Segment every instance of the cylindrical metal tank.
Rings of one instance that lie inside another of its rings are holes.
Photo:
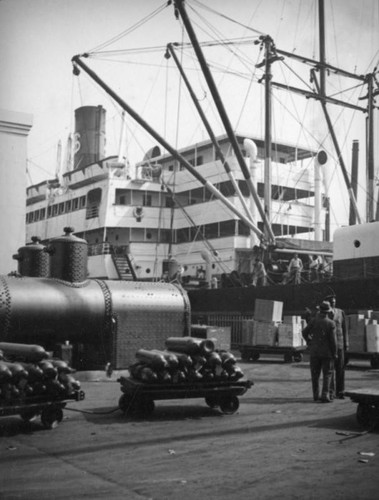
[[[70,227],[64,227],[65,235],[50,240],[46,250],[50,256],[50,277],[71,282],[82,282],[86,280],[88,276],[87,264],[88,262],[88,245],[86,240],[77,237],[72,234],[74,229]]]
[[[19,248],[17,254],[13,255],[13,258],[18,261],[18,271],[20,275],[31,277],[49,277],[49,255],[45,252],[46,246],[40,243],[40,239],[35,236],[31,238],[32,242],[28,243],[24,246]]]
[[[75,110],[75,115],[74,154],[74,168],[80,168],[99,161],[105,157],[105,143],[106,139],[105,132],[105,124],[106,110],[100,105],[98,106],[84,106]]]
[[[109,292],[112,303],[113,331],[113,350],[114,356],[113,365],[119,367],[125,367],[136,361],[135,354],[138,349],[163,349],[167,338],[173,336],[190,335],[190,305],[187,293],[180,287],[173,284],[130,281],[106,281],[105,283]]]
[[[79,342],[99,340],[97,334],[104,332],[106,324],[106,303],[102,289],[97,281],[89,280],[80,285],[63,282],[48,278],[39,278],[0,276],[0,341],[15,342],[40,343],[44,345],[52,340],[56,342],[68,340]]]

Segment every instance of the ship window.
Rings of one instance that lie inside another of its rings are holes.
[[[40,211],[40,220],[41,220],[45,219],[46,211],[45,207],[44,209],[43,207]]]
[[[242,195],[245,197],[249,197],[250,195],[249,189],[246,181],[243,181],[239,180],[238,183],[238,185]]]
[[[191,204],[200,203],[202,203],[204,198],[204,189],[203,187],[201,188],[191,190],[190,195],[191,200]]]
[[[250,230],[249,228],[243,221],[239,220],[238,221],[238,235],[243,236],[249,236],[250,234]]]
[[[233,236],[237,235],[236,234],[236,229],[235,220],[231,220],[227,221],[221,221],[220,224],[220,237]]]
[[[152,233],[151,232],[147,232],[146,234],[146,238],[150,240],[152,237]]]
[[[220,187],[219,189],[222,194],[226,197],[232,196],[236,193],[235,192],[231,182],[229,181],[224,182],[220,183]]]
[[[169,208],[173,208],[175,205],[174,201],[171,195],[167,195],[165,198],[165,207]]]
[[[190,236],[190,241],[201,240],[204,235],[204,226],[193,227],[193,226],[189,228]]]
[[[77,210],[79,206],[79,200],[78,198],[74,198],[72,201],[72,208],[73,210]]]
[[[205,225],[204,230],[204,234],[205,238],[209,239],[212,238],[217,238],[219,234],[219,224],[217,223],[213,223]]]
[[[144,193],[143,196],[142,202],[143,206],[152,206],[152,196],[150,194]]]
[[[126,198],[125,195],[121,195],[119,199],[119,204],[123,205],[127,204],[124,202],[126,202]]]
[[[184,228],[182,229],[178,229],[176,233],[177,233],[177,243],[182,243],[189,242],[190,240],[190,238],[188,228]]]
[[[58,205],[56,204],[51,208],[53,208],[52,213],[53,216],[56,216],[58,212]]]
[[[65,206],[65,212],[68,213],[71,211],[71,207],[72,203],[71,200],[67,200],[69,201],[66,201]]]
[[[84,208],[86,203],[86,198],[85,196],[81,196],[80,199],[80,208]]]
[[[198,166],[203,164],[203,156],[198,156],[197,158],[196,165],[198,165]]]
[[[146,271],[147,275],[148,274],[151,272],[150,268],[147,268]]]
[[[39,219],[39,211],[37,211],[39,210],[35,211],[33,215],[34,217],[34,221],[38,221]]]
[[[174,165],[169,165],[168,168],[169,171],[173,171],[174,169]]]
[[[49,219],[52,215],[52,206],[49,206],[48,209],[47,216]]]
[[[64,212],[64,204],[63,202],[59,204],[59,214],[63,214]]]
[[[29,222],[28,220],[29,223],[33,222],[33,212],[31,212],[27,215],[29,216]]]

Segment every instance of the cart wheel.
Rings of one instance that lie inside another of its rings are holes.
[[[375,412],[375,407],[368,404],[359,403],[357,407],[356,417],[359,424],[366,429],[370,429],[374,427],[378,421],[377,416]]]
[[[238,410],[239,406],[239,402],[238,397],[234,396],[229,396],[231,397],[225,397],[221,399],[220,404],[220,408],[223,413],[228,414],[233,414]]]
[[[34,410],[27,409],[20,412],[20,416],[25,422],[32,421],[38,416],[38,412],[37,412]]]
[[[139,413],[142,415],[146,416],[150,415],[154,412],[155,406],[154,400],[149,397],[143,397],[137,404],[137,408]]]
[[[297,362],[301,362],[303,358],[303,355],[300,353],[295,353],[293,357],[294,361]]]
[[[52,429],[57,427],[59,423],[63,420],[63,412],[61,408],[55,407],[47,407],[42,410],[41,417],[41,421],[43,425],[46,429]]]
[[[242,350],[241,353],[241,360],[245,362],[248,362],[250,359],[250,354],[248,350]]]
[[[128,395],[123,393],[119,399],[118,405],[120,410],[124,413],[125,413],[129,412],[132,408],[132,398]]]
[[[379,369],[379,356],[375,355],[373,355],[370,360],[371,367],[374,369]]]
[[[292,363],[293,359],[294,359],[292,353],[288,353],[284,354],[284,362],[287,363]]]
[[[211,408],[217,408],[221,405],[220,404],[218,400],[215,396],[206,396],[205,399],[206,404]]]
[[[258,352],[253,352],[251,356],[251,358],[254,362],[255,361],[259,360],[260,356],[260,353]]]

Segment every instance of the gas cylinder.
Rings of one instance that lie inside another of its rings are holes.
[[[163,351],[155,349],[154,349],[150,351],[153,352],[163,356],[167,362],[168,368],[168,369],[173,370],[177,369],[179,366],[179,361],[177,357],[174,353],[167,351]]]
[[[6,358],[14,360],[20,360],[28,362],[38,362],[48,357],[48,354],[42,346],[31,344],[20,344],[16,343],[0,342],[0,348],[3,352]]]
[[[176,351],[185,353],[191,355],[203,353],[204,355],[213,351],[215,347],[214,342],[208,339],[201,339],[194,337],[190,337],[186,336],[184,337],[169,337],[165,342],[166,348],[171,351]]]
[[[136,353],[136,358],[141,361],[145,363],[155,370],[167,369],[168,365],[168,362],[162,354],[149,350],[143,349],[139,349]]]

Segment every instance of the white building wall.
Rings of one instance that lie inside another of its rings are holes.
[[[33,117],[29,114],[0,109],[0,232],[2,239],[0,247],[0,274],[5,274],[17,269],[17,262],[11,258],[17,251],[19,247],[25,245],[26,179],[27,137],[32,125]]]

